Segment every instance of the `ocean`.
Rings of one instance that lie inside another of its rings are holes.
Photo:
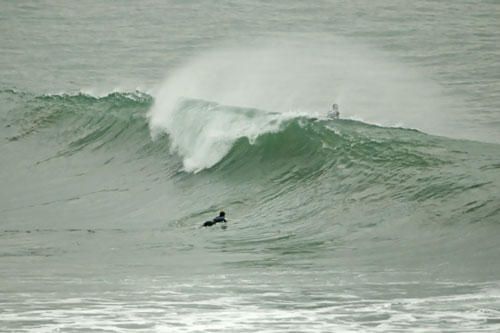
[[[216,1],[66,1],[0,2],[0,332],[500,332],[500,4],[497,0],[417,1]],[[223,209],[229,222],[204,229],[202,223],[213,218]],[[340,119],[331,119],[326,116],[333,103],[339,104]]]

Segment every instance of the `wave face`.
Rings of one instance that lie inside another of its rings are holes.
[[[6,89],[0,93],[2,101],[2,188],[0,198],[2,202],[2,258],[40,258],[33,267],[48,276],[54,290],[78,282],[69,278],[85,264],[90,284],[96,283],[96,276],[106,276],[111,281],[120,281],[125,276],[150,276],[152,267],[168,275],[151,282],[157,288],[164,288],[167,283],[175,293],[185,294],[186,283],[192,283],[200,292],[216,281],[222,272],[233,275],[227,279],[251,278],[256,287],[268,284],[269,290],[279,290],[281,283],[303,289],[303,279],[330,279],[333,274],[347,283],[341,288],[369,301],[363,311],[372,312],[369,294],[377,286],[370,284],[360,289],[365,275],[374,270],[384,272],[383,281],[442,278],[463,281],[489,281],[500,272],[497,264],[499,241],[496,232],[500,218],[500,145],[436,137],[412,129],[380,127],[353,120],[331,120],[299,113],[283,113],[260,109],[225,105],[206,100],[183,98],[160,123],[151,119],[158,102],[151,96],[140,92],[110,94],[99,98],[83,94],[39,96]],[[428,301],[448,302],[447,295],[476,293],[477,286],[435,285],[430,282],[425,288],[434,296],[422,296]],[[199,224],[223,208],[227,211],[230,227],[219,235],[220,229],[202,230]],[[234,285],[221,293],[230,298],[235,293],[246,299],[255,295]],[[172,301],[182,308],[189,307],[195,294],[187,292],[187,299]],[[415,286],[405,283],[393,286],[401,293],[411,293]],[[241,304],[235,303],[234,319],[242,320]],[[19,283],[36,286],[30,277],[23,277]],[[415,311],[414,305],[408,303],[400,313]],[[7,302],[13,307],[25,307],[10,297]],[[346,299],[338,302],[348,311],[350,304]],[[9,288],[21,288],[15,281],[9,280]],[[48,305],[54,317],[61,311]],[[15,270],[15,260],[5,265]],[[289,273],[273,275],[276,269]],[[95,302],[107,302],[94,295]],[[471,304],[482,305],[475,297]],[[52,274],[63,274],[60,281]]]
[[[219,180],[222,176],[239,188],[247,185],[251,188],[241,193],[253,193],[257,186],[256,199],[261,205],[269,204],[266,198],[285,209],[293,198],[303,198],[305,207],[311,205],[310,214],[320,214],[341,204],[351,209],[361,202],[369,206],[379,204],[412,205],[414,210],[424,213],[428,203],[436,208],[433,217],[425,213],[427,222],[434,219],[440,223],[476,222],[491,223],[498,217],[498,203],[495,189],[498,184],[498,145],[455,140],[432,136],[412,129],[379,127],[352,120],[331,120],[298,114],[272,112],[256,109],[226,106],[202,100],[185,99],[180,102],[164,127],[152,126],[148,113],[154,106],[153,97],[143,93],[115,93],[102,97],[94,97],[87,95],[55,95],[33,96],[12,91],[2,91],[3,99],[10,101],[3,116],[7,125],[3,128],[6,147],[43,141],[49,143],[41,153],[45,159],[34,161],[39,165],[65,157],[82,158],[90,153],[109,157],[126,157],[129,161],[147,164],[152,160],[166,162],[165,181],[177,176],[185,182],[207,177]],[[231,201],[244,201],[245,196],[232,191],[225,195],[226,199],[235,196]]]

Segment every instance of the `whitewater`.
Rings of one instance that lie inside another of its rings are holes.
[[[0,332],[497,332],[500,328],[500,237],[500,94],[498,5],[495,1],[476,3],[463,0],[444,5],[426,0],[418,3],[333,1],[313,3],[295,1],[263,3],[257,1],[123,2],[120,6],[95,1],[70,4],[45,1],[34,4],[4,3],[0,5],[0,112]],[[222,210],[227,213],[227,228],[200,226]],[[330,119],[325,115],[333,102],[340,105],[341,119]]]

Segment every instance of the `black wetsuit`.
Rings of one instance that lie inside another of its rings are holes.
[[[224,216],[218,216],[213,219],[214,220],[204,222],[203,227],[206,227],[214,225],[217,223],[222,222],[227,222],[227,221]]]

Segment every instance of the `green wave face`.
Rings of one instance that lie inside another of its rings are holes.
[[[394,244],[427,255],[440,246],[444,234],[454,238],[462,234],[460,242],[450,242],[449,251],[467,250],[471,253],[485,253],[479,243],[489,248],[499,242],[484,231],[498,223],[500,215],[500,147],[496,145],[431,136],[411,129],[379,127],[356,121],[316,119],[302,115],[290,116],[261,110],[224,106],[211,102],[187,99],[181,102],[166,127],[150,126],[148,113],[155,103],[153,97],[142,93],[114,93],[100,98],[84,95],[34,96],[13,91],[2,91],[2,117],[4,121],[2,152],[14,161],[19,150],[27,156],[25,176],[20,175],[14,193],[42,189],[49,203],[52,189],[65,199],[54,211],[67,212],[67,200],[76,202],[75,216],[70,221],[54,219],[38,222],[48,228],[64,224],[79,226],[90,210],[100,216],[91,223],[123,227],[138,226],[170,228],[174,234],[187,232],[214,211],[224,207],[233,223],[232,237],[223,241],[230,251],[244,253],[258,248],[265,253],[326,257],[337,250],[339,257],[348,258],[345,249],[355,245],[359,252],[355,260],[368,260],[373,254],[373,248],[378,248],[377,255],[393,261]],[[187,171],[185,154],[212,158],[210,150],[199,153],[190,143],[202,145],[200,149],[223,146],[228,148],[207,166]],[[96,193],[105,197],[98,203],[85,199]],[[5,174],[16,171],[17,163],[6,164]],[[26,222],[28,228],[41,228],[31,222]],[[118,211],[106,205],[120,205]],[[215,132],[206,130],[211,126],[217,128]],[[417,233],[426,237],[413,237]]]

